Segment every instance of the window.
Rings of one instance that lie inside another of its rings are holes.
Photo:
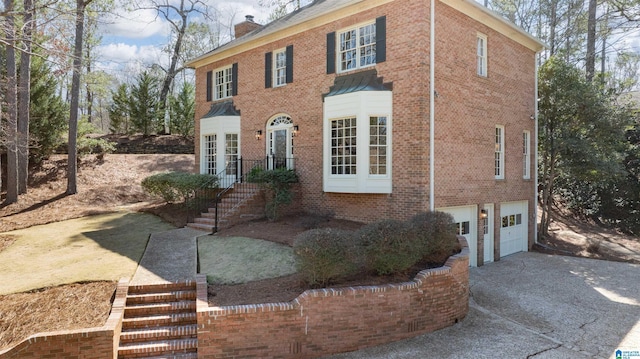
[[[216,135],[214,134],[212,135],[207,135],[203,136],[204,148],[204,166],[206,174],[217,175],[216,160]]]
[[[339,119],[331,120],[331,174],[336,175],[348,174],[357,174],[356,164],[357,166],[356,128],[356,118]]]
[[[274,53],[275,59],[273,68],[274,86],[281,86],[286,84],[286,51],[282,50]]]
[[[504,179],[504,126],[496,126],[495,131],[495,179]]]
[[[238,156],[238,134],[225,134],[225,167],[227,175],[235,175]]]
[[[513,215],[504,216],[501,218],[502,224],[502,228],[504,228],[516,226],[522,224],[522,214],[511,214]]]
[[[387,165],[387,118],[383,116],[377,117],[370,117],[370,121],[369,128],[370,132],[369,139],[369,155],[370,159],[369,164],[369,174],[375,175],[379,174],[386,175]]]
[[[456,226],[456,234],[459,235],[466,235],[470,234],[470,223],[469,221],[465,221],[463,222],[459,222],[455,224]]]
[[[477,39],[477,74],[480,76],[487,77],[487,39],[486,35],[478,34]]]
[[[523,179],[530,179],[531,160],[530,155],[530,131],[526,130],[523,133]]]
[[[376,63],[376,29],[375,22],[339,33],[339,51],[340,71],[345,71],[365,67]]]
[[[325,98],[323,119],[323,188],[324,192],[349,193],[392,193],[392,119],[390,115],[392,111],[392,91],[360,91],[351,93],[329,96]]]
[[[233,94],[233,74],[232,67],[229,67],[222,69],[215,72],[215,92],[214,90],[216,100],[231,97]]]

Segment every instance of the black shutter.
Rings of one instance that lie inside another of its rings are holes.
[[[236,63],[235,62],[232,66],[232,96],[236,96],[238,93],[238,64]]]
[[[212,101],[212,71],[208,71],[206,74],[206,101],[208,102]]]
[[[381,63],[386,61],[386,16],[381,16],[376,19],[376,63]]]
[[[286,83],[292,83],[293,81],[293,45],[290,45],[286,47]]]
[[[272,86],[272,52],[269,52],[265,54],[265,88],[271,88]]]
[[[327,46],[326,69],[326,73],[329,74],[335,73],[336,51],[336,32],[332,32],[327,34]]]

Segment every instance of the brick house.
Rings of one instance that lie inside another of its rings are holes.
[[[541,42],[472,0],[384,0],[319,0],[263,27],[250,17],[236,26],[236,39],[188,63],[196,70],[196,164],[198,172],[217,174],[237,158],[252,159],[270,158],[271,166],[294,167],[300,178],[300,195],[296,199],[307,212],[332,213],[339,218],[368,222],[386,218],[405,219],[420,211],[435,209],[451,213],[470,245],[470,264],[476,266],[531,247],[535,233],[536,53],[544,48]]]

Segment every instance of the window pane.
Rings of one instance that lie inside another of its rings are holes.
[[[204,142],[205,153],[204,164],[206,173],[209,174],[216,175],[217,173],[216,163],[217,159],[216,140],[216,134],[212,135],[204,135]]]
[[[387,154],[386,142],[387,144],[386,135],[386,117],[370,117],[369,157],[370,162],[369,165],[369,174],[376,175],[381,175],[387,173],[386,165],[387,161],[386,152]]]
[[[331,151],[331,174],[356,174],[356,123],[355,118],[348,118],[346,119],[337,119],[331,121],[331,126],[333,130],[331,132],[331,142],[332,146]]]
[[[226,169],[225,173],[228,175],[236,175],[236,169],[238,154],[238,134],[226,134],[225,139],[225,159]]]

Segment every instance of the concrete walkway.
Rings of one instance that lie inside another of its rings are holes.
[[[470,270],[471,301],[469,314],[463,321],[453,326],[436,332],[400,342],[331,357],[336,358],[517,358],[614,358],[617,349],[637,354],[623,358],[640,359],[640,265],[571,257],[545,255],[537,253],[519,253],[502,259],[498,262]]]
[[[156,233],[152,233],[143,256],[135,273],[131,282],[132,285],[155,284],[174,282],[189,280],[194,280],[197,269],[197,237],[208,233],[189,228],[182,228]]]

